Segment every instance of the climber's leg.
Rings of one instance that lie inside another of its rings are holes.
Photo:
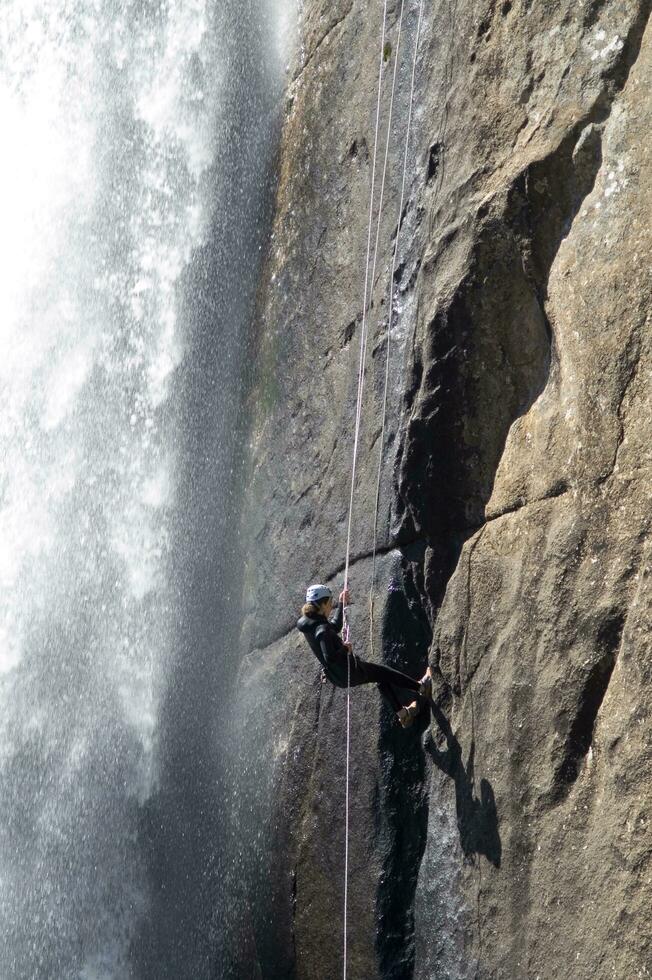
[[[421,680],[417,680],[394,668],[365,661],[355,657],[355,667],[352,667],[351,676],[351,687],[366,683],[375,682],[410,691],[429,699],[431,691],[430,671],[429,669]]]
[[[407,703],[406,693],[416,694],[423,698],[429,699],[431,694],[430,681],[430,669],[420,682],[402,672],[384,665],[379,665],[352,657],[352,663],[350,679],[351,686],[356,686],[367,683],[377,683],[381,692],[397,715],[402,727],[409,727],[419,713],[420,707],[419,701],[413,699]],[[404,696],[400,697],[400,692],[404,692]]]
[[[393,685],[380,682],[378,687],[382,695],[395,713],[399,713],[404,706],[404,702],[399,697],[396,689]]]
[[[417,701],[413,701],[412,703],[403,707],[397,712],[398,720],[404,728],[410,727],[419,713],[420,707]]]

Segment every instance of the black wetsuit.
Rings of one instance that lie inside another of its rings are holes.
[[[313,652],[321,664],[325,675],[334,686],[346,688],[348,679],[350,687],[368,683],[377,683],[382,693],[396,711],[415,698],[400,698],[399,691],[407,691],[420,694],[420,682],[395,669],[362,660],[347,650],[339,635],[343,624],[343,606],[339,602],[328,620],[324,615],[302,616],[297,623],[297,629],[303,633]]]

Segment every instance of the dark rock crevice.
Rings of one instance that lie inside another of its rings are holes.
[[[486,528],[486,524],[474,537],[468,549],[466,576],[466,627],[464,631],[460,655],[457,666],[457,688],[455,692],[459,697],[468,690],[471,704],[471,737],[474,744],[476,739],[475,724],[475,706],[473,692],[470,686],[472,680],[481,662],[481,658],[478,659],[473,669],[469,671],[468,660],[468,644],[469,626],[474,605],[473,582],[473,570],[472,565],[474,552],[479,546]]]
[[[477,243],[467,270],[451,302],[430,320],[420,351],[415,351],[413,376],[406,392],[405,406],[411,413],[397,459],[397,491],[400,519],[411,517],[414,528],[432,540],[440,539],[449,527],[480,527],[508,431],[515,420],[526,412],[546,385],[554,352],[554,332],[546,313],[548,278],[555,256],[586,196],[591,192],[601,163],[601,131],[615,98],[635,62],[649,14],[649,4],[643,4],[631,27],[621,57],[611,68],[599,99],[552,152],[522,170],[505,195],[483,203],[477,217]],[[513,290],[505,292],[507,282],[515,283]]]
[[[561,756],[555,770],[552,787],[547,798],[550,804],[556,805],[564,800],[580,774],[582,765],[590,749],[599,712],[607,692],[621,643],[625,619],[624,612],[615,611],[604,619],[599,626],[595,644],[595,656],[585,671],[574,716],[570,723]]]
[[[607,481],[617,470],[619,455],[625,438],[626,422],[624,408],[625,401],[637,378],[640,362],[642,346],[642,338],[639,331],[632,335],[631,341],[625,353],[624,358],[626,375],[616,412],[619,428],[611,464],[609,469],[601,480]]]
[[[630,28],[621,58],[612,65],[599,98],[554,150],[522,171],[504,196],[483,204],[477,216],[476,244],[464,276],[450,302],[435,313],[414,352],[412,376],[404,400],[408,421],[399,443],[396,470],[398,522],[430,542],[446,540],[451,528],[468,528],[472,534],[488,520],[519,509],[526,502],[518,501],[487,519],[485,511],[507,435],[514,421],[528,410],[547,383],[554,349],[554,332],[546,314],[548,276],[557,253],[587,195],[591,192],[601,163],[601,128],[638,55],[651,4],[642,4]],[[562,476],[546,497],[559,495],[569,488]]]
[[[489,513],[486,517],[483,526],[506,516],[517,513],[525,508],[564,496],[568,492],[576,487],[569,485],[564,479],[560,479],[542,496],[531,499],[518,498],[509,505],[498,511]]]
[[[611,68],[600,97],[550,153],[526,167],[507,190],[484,204],[475,219],[475,243],[462,278],[451,299],[435,310],[415,347],[411,378],[405,394],[406,425],[399,441],[396,466],[397,524],[449,553],[450,561],[441,565],[437,596],[423,594],[420,601],[434,623],[446,584],[455,568],[460,546],[457,528],[468,528],[466,538],[499,517],[518,510],[529,502],[521,499],[487,517],[486,509],[510,428],[532,405],[547,385],[555,358],[554,326],[547,313],[549,276],[553,263],[586,197],[591,193],[602,162],[602,131],[615,97],[624,84],[637,55],[647,17],[642,7],[628,34],[621,59]],[[560,800],[576,778],[589,747],[596,720],[613,668],[623,622],[616,618],[600,635],[601,654],[587,675],[562,760],[555,774],[556,795]],[[464,774],[460,752],[447,771],[455,779],[460,839],[464,853],[478,841],[460,819],[460,813],[485,814],[484,798],[478,804]],[[488,783],[484,791],[494,817],[485,847],[476,847],[499,867],[501,850],[493,791]],[[562,474],[541,500],[562,496],[570,490],[569,481]],[[463,688],[459,663],[457,696],[470,689],[472,727],[475,714],[468,670]],[[430,756],[441,768],[442,758],[430,741]],[[436,720],[450,732],[445,715],[438,709]],[[394,860],[415,860],[405,848]],[[469,616],[471,607],[471,551],[469,555]],[[472,730],[470,770],[477,737]]]
[[[440,142],[436,141],[429,147],[426,174],[426,183],[429,184],[437,177],[441,161],[442,149]]]
[[[377,913],[376,946],[381,976],[390,980],[411,980],[414,968],[414,899],[418,870],[425,846],[428,806],[425,785],[425,760],[419,739],[427,720],[425,713],[413,732],[406,732],[397,725],[391,709],[387,707],[384,714],[379,743],[381,763],[381,788],[378,819],[382,864],[376,903]],[[393,578],[393,587],[385,607],[382,626],[384,660],[415,677],[425,670],[432,636],[430,626],[421,604],[424,570],[422,557],[403,558]]]

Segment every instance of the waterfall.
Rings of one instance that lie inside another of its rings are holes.
[[[269,210],[270,178],[291,15],[288,2],[179,0],[65,0],[4,0],[0,14],[0,117],[4,137],[0,163],[0,444],[3,462],[0,497],[0,976],[5,980],[118,980],[135,976],[199,980],[210,973],[211,936],[192,943],[183,916],[220,886],[217,880],[202,894],[219,825],[191,808],[197,799],[209,808],[218,780],[213,718],[226,683],[228,623],[217,623],[218,596],[228,594],[222,537],[229,530],[233,442],[259,256]]]

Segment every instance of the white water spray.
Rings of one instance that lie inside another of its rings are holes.
[[[0,826],[0,976],[5,980],[74,978],[112,980],[130,976],[129,951],[139,922],[149,914],[145,859],[138,845],[139,810],[155,788],[158,714],[173,661],[170,636],[177,598],[169,545],[179,501],[175,473],[175,372],[188,356],[179,285],[196,249],[206,243],[212,217],[205,181],[219,156],[220,108],[225,78],[220,75],[220,33],[217,15],[205,0],[103,2],[99,0],[6,0],[0,12],[0,117],[4,141],[0,161],[0,448],[3,463],[0,487],[0,788],[3,816]]]

